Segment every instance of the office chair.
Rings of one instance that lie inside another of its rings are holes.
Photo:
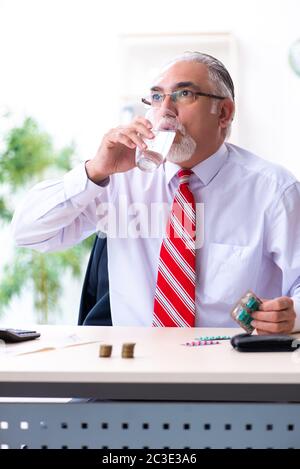
[[[109,293],[108,269],[107,258],[107,239],[96,236],[89,260],[83,286],[80,303],[78,325],[91,325],[112,326]]]

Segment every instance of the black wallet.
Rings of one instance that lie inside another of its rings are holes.
[[[237,350],[241,352],[291,352],[296,350],[300,345],[300,339],[286,335],[260,335],[240,334],[232,337],[231,340],[231,345]]]

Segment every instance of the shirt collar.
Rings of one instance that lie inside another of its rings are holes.
[[[199,163],[192,168],[193,173],[197,175],[204,185],[208,185],[209,183],[222,167],[226,160],[228,155],[228,151],[224,142],[215,153],[210,156],[205,160]],[[164,168],[166,179],[168,185],[172,179],[177,173],[181,167],[174,163],[167,161],[164,164]]]

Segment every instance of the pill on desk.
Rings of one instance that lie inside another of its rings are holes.
[[[214,340],[194,340],[196,341],[187,342],[184,344],[182,345],[191,346],[198,346],[213,345],[218,344],[221,342]]]
[[[124,343],[122,347],[122,358],[134,358],[134,351],[135,343]]]
[[[101,344],[99,350],[99,357],[110,357],[112,352],[112,345],[105,344]]]
[[[231,338],[231,336],[201,336],[194,339],[194,340],[198,341],[205,340],[230,340]]]

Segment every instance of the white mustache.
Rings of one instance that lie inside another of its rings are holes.
[[[172,130],[174,127],[174,120],[172,117],[166,116],[165,116],[159,126],[165,130]],[[179,131],[184,137],[186,134],[186,130],[184,126],[184,125],[179,122],[177,129],[177,131]]]

